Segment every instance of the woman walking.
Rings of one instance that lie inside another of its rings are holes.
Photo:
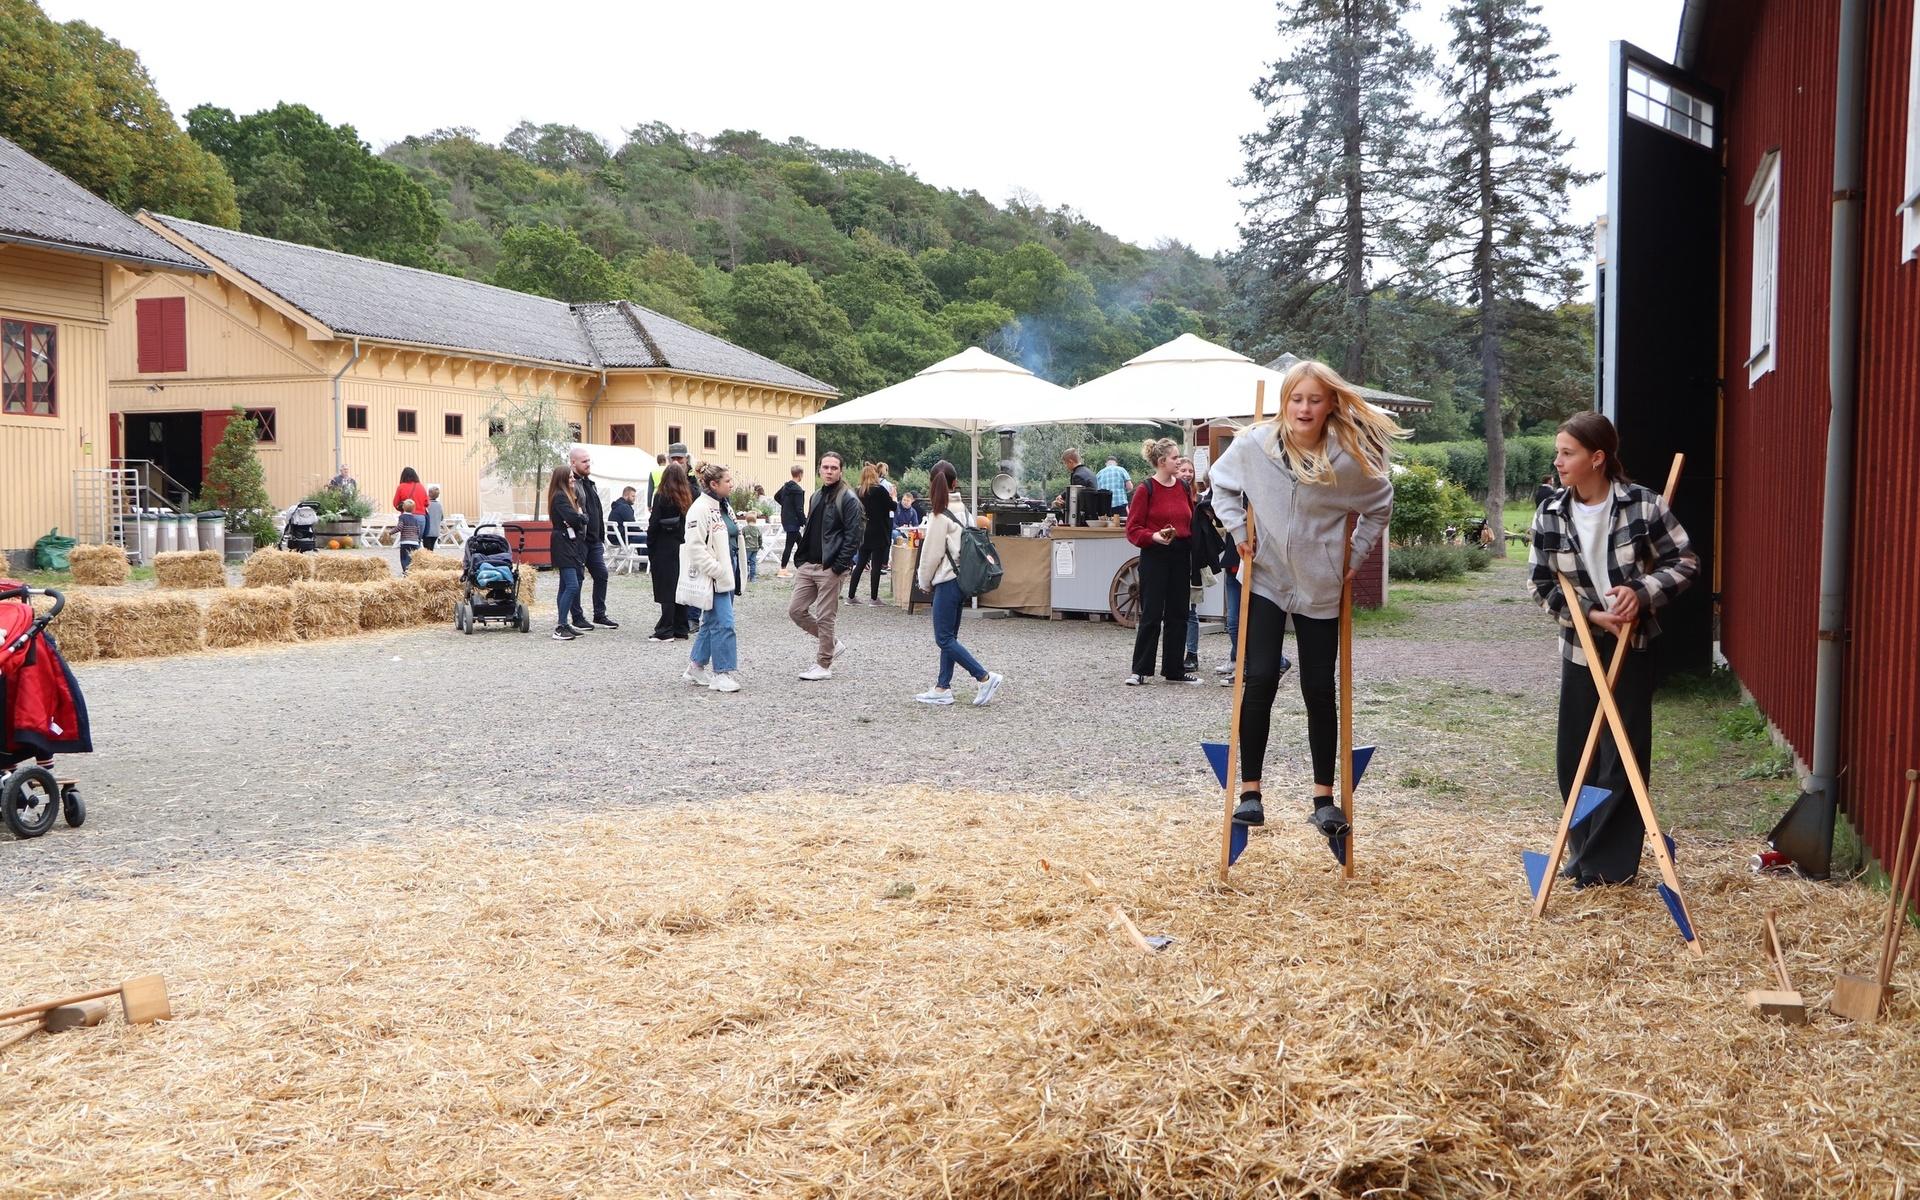
[[[562,641],[574,640],[581,632],[587,632],[590,627],[576,629],[569,621],[569,615],[578,599],[587,558],[587,521],[575,489],[573,472],[568,465],[554,468],[550,476],[546,499],[553,527],[550,558],[559,578],[557,601],[559,618],[552,638]]]
[[[957,471],[949,461],[939,460],[930,472],[931,507],[917,569],[918,584],[932,595],[934,638],[939,651],[939,666],[934,686],[913,698],[927,705],[944,706],[955,703],[951,688],[954,667],[959,666],[980,684],[971,702],[976,706],[988,705],[1004,681],[1003,675],[986,670],[957,639],[965,602],[957,578],[957,567],[962,545],[962,533],[971,522],[959,494]]]
[[[403,468],[392,501],[393,508],[396,513],[403,511],[403,501],[414,500],[414,513],[424,516],[431,500],[416,470],[410,466]]]
[[[1283,666],[1282,641],[1288,620],[1294,627],[1313,773],[1309,820],[1330,840],[1347,833],[1347,821],[1333,799],[1338,735],[1335,681],[1343,588],[1387,529],[1392,507],[1389,456],[1392,439],[1408,436],[1387,414],[1367,404],[1337,372],[1317,362],[1303,361],[1289,370],[1282,385],[1282,412],[1237,438],[1210,471],[1213,509],[1243,556],[1240,620],[1247,623],[1242,712],[1238,734],[1242,789],[1234,820],[1250,825],[1263,825],[1262,779],[1274,700]],[[1253,537],[1248,536],[1248,510],[1253,513]],[[1358,516],[1349,540],[1349,513]]]
[[[1177,479],[1178,445],[1168,437],[1143,443],[1142,452],[1154,472],[1135,492],[1128,505],[1127,538],[1139,551],[1140,607],[1131,672],[1124,683],[1134,687],[1148,682],[1154,674],[1154,653],[1158,643],[1163,676],[1170,682],[1199,686],[1202,681],[1184,668],[1184,647],[1192,566],[1191,536],[1193,515],[1193,500]]]
[[[895,501],[880,477],[880,464],[869,463],[863,469],[858,490],[865,519],[863,539],[858,562],[851,573],[847,598],[849,604],[859,604],[857,593],[862,572],[870,571],[870,604],[879,606],[880,574],[889,552]]]
[[[687,639],[691,635],[685,607],[676,601],[676,592],[681,548],[685,535],[685,520],[693,498],[686,468],[677,462],[665,467],[650,510],[647,525],[649,569],[654,596],[662,613],[648,640],[656,642]]]
[[[1661,630],[1653,614],[1693,584],[1701,566],[1686,532],[1658,494],[1629,480],[1618,458],[1618,432],[1604,415],[1584,411],[1560,425],[1555,438],[1555,467],[1564,485],[1540,503],[1531,525],[1529,592],[1561,625],[1562,670],[1556,752],[1560,800],[1568,796],[1599,698],[1568,608],[1577,602],[1586,613],[1603,666],[1610,663],[1621,630],[1637,621],[1613,694],[1642,772],[1650,771],[1653,674],[1647,649]],[[1602,733],[1585,783],[1608,790],[1609,798],[1584,821],[1570,829],[1564,873],[1579,887],[1633,882],[1641,860],[1645,827],[1611,734]],[[1560,588],[1558,574],[1571,580],[1576,596],[1569,598]]]
[[[737,637],[734,621],[734,601],[739,592],[741,539],[730,501],[733,483],[730,471],[717,463],[702,462],[696,472],[702,490],[688,511],[685,532],[689,572],[707,578],[712,584],[712,601],[705,607],[690,650],[690,661],[681,678],[716,692],[731,693],[741,690],[735,676],[738,656]]]

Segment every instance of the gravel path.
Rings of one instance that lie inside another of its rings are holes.
[[[928,616],[887,608],[843,608],[839,628],[851,648],[830,682],[798,681],[811,645],[784,617],[787,583],[763,577],[740,605],[743,692],[720,696],[679,681],[687,645],[646,642],[656,612],[645,579],[614,579],[610,608],[625,626],[561,645],[543,635],[490,631],[466,638],[444,627],[269,650],[212,653],[193,658],[88,664],[77,669],[92,711],[97,753],[63,764],[84,786],[89,823],[29,842],[0,840],[5,892],[27,895],[51,882],[162,870],[219,857],[261,858],[353,840],[387,838],[412,822],[539,821],[582,810],[746,797],[775,788],[832,784],[852,792],[904,782],[1058,793],[1072,801],[1109,803],[1132,794],[1214,798],[1196,742],[1225,735],[1231,691],[1217,686],[1122,688],[1133,633],[1110,624],[968,615],[961,637],[979,658],[1010,681],[990,707],[969,707],[970,684],[953,708],[924,708],[909,698],[930,683],[936,663]],[[1509,603],[1519,578],[1506,566],[1478,579],[1461,600],[1425,605],[1412,621],[1358,641],[1358,681],[1394,685],[1358,695],[1362,725],[1403,763],[1461,753],[1473,735],[1425,726],[1398,697],[1466,687],[1500,693],[1548,723],[1557,668],[1544,620],[1530,605]],[[1296,687],[1281,688],[1268,779],[1299,781],[1305,774],[1304,720]],[[1203,673],[1223,656],[1223,635],[1202,635]],[[541,614],[551,613],[552,580],[543,576]],[[1391,796],[1393,776],[1368,783]]]

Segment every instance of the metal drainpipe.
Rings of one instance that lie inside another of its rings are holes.
[[[607,374],[604,368],[600,371],[600,384],[586,411],[582,441],[592,445],[592,423],[594,411],[607,389]]]
[[[331,378],[331,395],[333,412],[334,430],[335,476],[338,476],[342,466],[343,450],[342,435],[342,417],[340,381],[345,372],[356,364],[360,356],[359,340],[357,336],[353,340],[352,356]]]
[[[1847,586],[1849,573],[1858,346],[1864,54],[1868,0],[1842,0],[1839,36],[1830,264],[1829,383],[1831,402],[1824,483],[1814,726],[1811,771],[1805,790],[1817,799],[1807,817],[1816,822],[1824,858],[1829,860],[1838,792]],[[1826,869],[1830,860],[1808,865]]]

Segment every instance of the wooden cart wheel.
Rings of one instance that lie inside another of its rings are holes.
[[[1109,594],[1110,614],[1115,622],[1121,626],[1130,629],[1136,627],[1141,607],[1139,568],[1139,557],[1130,559],[1117,570],[1110,585]]]

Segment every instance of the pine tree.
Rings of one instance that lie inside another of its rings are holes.
[[[256,453],[257,431],[254,421],[248,418],[243,409],[236,407],[210,460],[203,480],[200,499],[225,512],[227,529],[253,536],[255,547],[271,546],[277,538],[273,507],[266,488],[263,468]]]
[[[1425,172],[1413,88],[1431,69],[1431,54],[1412,40],[1401,24],[1414,0],[1281,0],[1278,32],[1289,51],[1252,90],[1270,115],[1264,128],[1242,139],[1248,158],[1239,186],[1252,189],[1236,260],[1252,343],[1264,350],[1325,355],[1355,382],[1367,377],[1370,307],[1376,265],[1403,260],[1413,197]]]
[[[1569,190],[1594,178],[1570,166],[1571,141],[1556,130],[1549,105],[1570,92],[1571,85],[1559,83],[1538,3],[1527,0],[1457,0],[1448,15],[1453,31],[1443,93],[1451,99],[1444,119],[1439,171],[1430,193],[1424,259],[1429,282],[1472,308],[1488,458],[1487,519],[1497,530],[1506,498],[1504,384],[1505,357],[1518,322],[1536,309],[1529,297],[1569,302],[1581,274],[1571,260],[1583,244],[1582,231],[1567,220]],[[1505,554],[1503,540],[1495,539],[1496,553]]]

